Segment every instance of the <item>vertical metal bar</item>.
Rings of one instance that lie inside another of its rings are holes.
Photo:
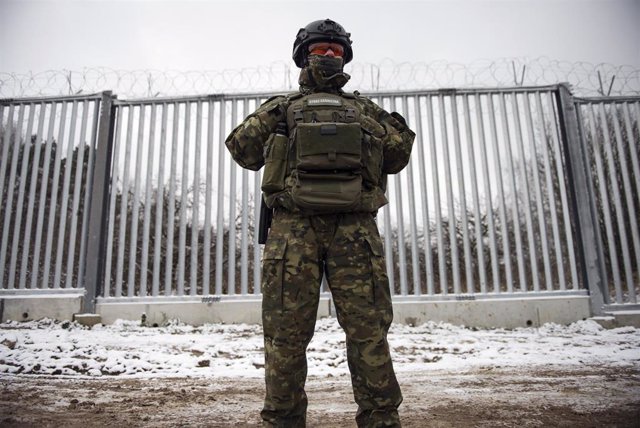
[[[519,277],[520,289],[526,289],[526,281],[524,269],[524,262],[522,246],[522,241],[520,231],[520,217],[518,203],[518,191],[513,163],[513,157],[511,149],[511,136],[510,138],[508,115],[504,91],[498,95],[504,145],[506,150],[507,165],[507,171],[511,193],[511,210],[513,222],[513,232],[515,240],[516,252],[516,257]],[[512,294],[513,289],[507,291]],[[507,234],[508,232],[508,223],[507,225]]]
[[[627,132],[627,136],[629,143],[631,164],[632,162],[633,175],[635,178],[636,194],[640,194],[640,170],[638,158],[638,151],[633,149],[634,145],[637,149],[637,141],[635,138],[634,131],[631,122],[630,108],[629,103],[623,103],[623,107],[625,126]],[[636,102],[634,105],[637,113],[635,123],[639,133],[640,133],[640,103]],[[637,249],[636,251],[636,257],[640,257]],[[640,270],[640,262],[638,262],[637,269]]]
[[[22,151],[22,162],[20,170],[18,196],[15,210],[16,214],[16,218],[14,224],[13,242],[9,267],[9,281],[14,281],[18,253],[19,249],[18,245],[20,241],[20,236],[22,221],[22,215],[25,210],[24,205],[25,190],[28,173],[28,169],[30,153],[32,142],[31,134],[33,129],[34,116],[35,112],[35,104],[29,104],[29,114],[27,127],[25,135],[25,142]],[[22,248],[23,253],[28,253],[28,240],[27,245]],[[9,187],[9,192],[13,193],[13,188]],[[10,288],[16,288],[14,282]],[[25,235],[29,233],[25,228]],[[3,283],[0,277],[0,284]],[[5,208],[9,210],[9,205]],[[3,190],[0,187],[0,192]],[[0,290],[3,287],[0,285]]]
[[[488,100],[488,105],[490,124],[491,145],[493,154],[493,158],[496,166],[495,168],[498,174],[497,185],[499,205],[499,213],[503,247],[502,257],[504,261],[506,285],[507,292],[513,293],[513,282],[512,265],[510,251],[510,243],[507,220],[506,208],[506,204],[504,195],[502,170],[497,130],[496,115],[494,105],[493,95],[489,95]],[[502,290],[498,288],[493,291],[498,294]]]
[[[390,213],[391,213],[390,204],[386,204],[382,210],[381,219],[384,226],[384,234],[385,266],[389,281],[389,285],[392,295],[395,291],[395,266],[393,254],[393,240],[392,238],[393,232],[391,228]],[[388,176],[385,175],[384,179],[385,181],[385,195],[387,200],[391,200],[390,186],[388,184]],[[374,98],[371,100],[380,105],[382,105],[383,99]],[[326,284],[326,280],[323,276],[322,290],[326,290],[325,286]]]
[[[248,239],[247,241],[248,233],[248,211],[249,207],[248,200],[248,195],[249,189],[248,182],[249,178],[247,169],[242,169],[242,204],[241,237],[241,294],[246,295],[248,291]]]
[[[553,179],[551,175],[551,165],[549,157],[549,150],[552,148],[550,144],[549,137],[545,131],[542,138],[544,145],[542,151],[545,174],[546,186],[546,192],[548,196],[549,210],[549,216],[548,218],[551,222],[556,261],[558,273],[558,278],[560,289],[566,289],[566,283],[564,265],[562,258],[561,241],[557,218],[556,196],[554,190]],[[545,123],[545,119],[540,90],[536,92],[536,105],[538,113],[538,120],[542,127]],[[551,272],[547,273],[545,269],[545,274],[550,276],[547,285],[547,290],[553,289],[553,280]],[[544,217],[543,211],[539,214]],[[560,180],[560,176],[555,179]],[[545,236],[546,238],[546,227],[545,230]]]
[[[104,91],[100,103],[101,110],[98,129],[97,148],[95,163],[95,170],[93,174],[91,187],[87,191],[91,193],[89,205],[87,207],[89,211],[88,229],[87,264],[84,281],[85,287],[85,297],[83,311],[90,313],[95,312],[95,301],[99,285],[103,282],[104,276],[103,262],[105,253],[105,231],[107,203],[112,157],[114,116],[112,92]]]
[[[526,282],[525,269],[522,240],[520,228],[520,218],[518,202],[518,190],[513,162],[513,156],[511,148],[511,140],[509,131],[508,116],[504,91],[499,95],[500,104],[500,108],[502,119],[502,129],[506,152],[506,156],[508,160],[507,164],[509,176],[509,183],[511,187],[512,195],[513,230],[515,237],[517,259],[519,276],[520,288],[522,291],[526,291]],[[513,293],[513,290],[508,291]]]
[[[261,191],[261,172],[257,171],[254,175],[254,217],[253,240],[253,258],[254,262],[253,279],[254,287],[253,294],[261,294],[261,247],[258,241],[259,236],[257,224],[258,222],[262,196]]]
[[[249,208],[248,200],[249,188],[249,177],[247,169],[243,168],[242,171],[242,212],[241,235],[241,295],[247,295],[248,291],[248,224],[249,218],[248,214]],[[242,113],[241,117],[245,117],[247,114],[248,100],[243,98]]]
[[[419,260],[418,235],[416,213],[413,168],[411,160],[407,166],[407,180],[408,196],[410,220],[411,233],[410,237],[411,241],[412,278],[413,290],[412,294],[417,296],[422,294],[421,291],[421,284]],[[409,126],[410,124],[408,101],[407,96],[406,95],[402,97],[403,109],[403,115],[406,119]]]
[[[69,242],[70,245],[67,259],[66,276],[66,281],[65,288],[73,287],[77,289],[82,281],[80,275],[80,270],[78,269],[75,285],[73,282],[73,273],[77,243],[78,212],[80,201],[80,194],[82,183],[82,173],[84,169],[85,145],[88,116],[89,103],[86,99],[82,105],[82,114],[80,132],[78,139],[78,147],[76,163],[73,198],[71,218],[72,219]]]
[[[227,292],[230,296],[236,294],[235,286],[236,287],[235,279],[236,275],[236,230],[237,226],[236,221],[236,166],[235,162],[231,161],[229,171],[230,183],[229,206],[229,227],[228,250],[228,287]],[[237,98],[232,99],[231,125],[231,129],[234,129],[237,118]]]
[[[605,232],[607,236],[608,249],[616,294],[616,303],[622,303],[623,297],[619,267],[618,252],[616,247],[615,236],[612,226],[611,209],[611,205],[609,201],[609,189],[607,183],[601,152],[604,142],[599,140],[596,125],[596,119],[593,104],[587,104],[588,110],[591,135],[596,168],[596,177],[598,177],[599,192],[602,204],[602,211],[604,218]]]
[[[430,144],[431,166],[434,195],[435,214],[438,256],[438,264],[441,294],[445,295],[448,294],[447,274],[446,265],[444,243],[444,237],[442,225],[442,217],[439,180],[438,161],[436,149],[436,139],[432,96],[427,96],[426,103]],[[428,247],[431,246],[429,241]]]
[[[124,271],[124,262],[126,242],[126,229],[128,206],[129,187],[130,175],[129,169],[131,157],[132,137],[133,127],[134,109],[134,105],[128,105],[128,114],[124,163],[124,169],[122,177],[122,191],[121,198],[118,241],[118,249],[116,265],[116,274],[115,297],[122,297],[122,286]]]
[[[427,289],[427,295],[435,295],[434,286],[434,279],[431,246],[430,231],[429,208],[427,194],[425,155],[424,147],[425,141],[422,128],[422,116],[420,102],[420,96],[416,95],[414,99],[414,106],[416,121],[416,140],[418,153],[419,179],[421,194],[422,221],[424,240],[425,270]],[[420,287],[416,289],[421,292]],[[431,145],[435,142],[430,141]]]
[[[627,137],[629,141],[630,149],[630,157],[632,166],[633,174],[635,180],[636,192],[640,193],[640,169],[637,150],[633,150],[634,142],[637,146],[637,144],[634,139],[634,135],[633,128],[631,123],[631,119],[629,103],[623,103],[623,108],[625,127],[627,133]],[[640,117],[636,123],[637,127],[640,121]]]
[[[545,277],[545,289],[548,291],[552,289],[553,280],[551,274],[551,268],[549,254],[549,250],[546,226],[546,217],[543,206],[543,195],[539,177],[539,162],[533,125],[533,117],[530,104],[531,100],[530,95],[535,96],[535,91],[533,94],[525,93],[523,97],[526,124],[532,168],[538,223],[538,227],[542,252],[543,265]],[[535,251],[535,245],[533,245],[533,251],[531,254],[532,259],[537,259],[537,251]],[[534,290],[539,291],[538,282],[534,280]],[[536,270],[536,280],[538,275]]]
[[[262,195],[261,188],[261,171],[257,171],[254,175],[254,216],[253,239],[253,248],[254,252],[253,256],[254,262],[254,270],[253,274],[254,278],[254,294],[261,294],[261,247],[258,241],[258,223],[260,211]],[[255,104],[257,107],[260,103],[260,100],[256,99]]]
[[[600,117],[603,129],[604,142],[604,146],[608,164],[610,185],[608,190],[613,192],[613,199],[617,223],[618,235],[623,257],[623,267],[625,275],[627,290],[633,302],[635,299],[635,293],[631,268],[631,259],[629,251],[629,244],[623,214],[622,200],[619,188],[621,187],[616,175],[617,167],[613,151],[611,138],[609,133],[608,118],[605,112],[604,103],[599,103],[599,107]]]
[[[448,222],[451,257],[451,266],[453,278],[453,286],[455,294],[460,294],[461,290],[459,266],[459,261],[457,239],[457,221],[455,209],[451,169],[449,150],[449,142],[447,129],[445,104],[444,99],[444,94],[438,95],[440,118],[441,134],[443,145],[443,152],[447,195],[448,207]]]
[[[203,254],[203,286],[202,295],[210,295],[210,281],[211,265],[210,261],[211,241],[211,207],[213,187],[213,181],[212,177],[213,173],[214,148],[213,143],[214,139],[213,135],[214,131],[214,102],[211,98],[208,103],[208,123],[206,161],[206,179],[205,202],[204,229]]]
[[[480,151],[482,172],[484,181],[484,190],[486,201],[486,211],[488,227],[490,256],[492,269],[492,280],[494,293],[500,289],[500,276],[498,260],[497,241],[495,230],[492,195],[486,147],[484,122],[482,104],[482,100],[479,94],[475,94],[476,114],[476,120],[478,128],[478,146]],[[489,103],[491,103],[491,94],[487,98]],[[488,293],[488,283],[487,288],[483,293]]]
[[[46,199],[48,188],[48,181],[51,159],[51,152],[54,139],[54,131],[57,103],[53,102],[51,108],[47,133],[47,137],[46,141],[42,175],[41,176],[41,182],[38,209],[38,215],[36,221],[36,231],[34,247],[34,260],[32,264],[32,274],[30,288],[38,288],[38,279],[40,271],[40,264],[41,246],[43,231],[45,210],[46,208]],[[10,118],[12,112],[10,109]]]
[[[627,156],[623,144],[623,140],[618,112],[618,103],[611,104],[612,116],[614,127],[614,132],[618,154],[617,158],[620,166],[626,203],[627,203],[627,211],[629,218],[629,224],[635,256],[636,265],[640,270],[640,237],[638,231],[638,222],[634,207],[634,200],[632,190],[632,183],[629,174],[627,159],[632,156]],[[629,298],[630,302],[636,303],[636,297],[631,256],[626,264],[627,279]],[[630,143],[630,152],[633,152],[633,147]],[[625,214],[621,212],[621,217]],[[622,226],[624,229],[624,220]]]
[[[113,158],[114,166],[110,182],[110,196],[107,234],[106,243],[105,274],[103,297],[110,297],[112,273],[112,267],[115,227],[117,188],[117,182],[122,179],[119,167],[120,151],[123,145],[122,138],[122,132],[124,112],[124,107],[118,107],[114,112],[114,117],[117,122],[114,140],[114,154]],[[118,291],[114,289],[114,296],[120,297],[121,287]]]
[[[195,296],[198,290],[197,270],[198,262],[198,243],[200,227],[199,222],[200,177],[201,155],[202,121],[202,102],[198,100],[196,111],[196,130],[195,145],[193,198],[193,202],[191,226],[191,235],[190,282],[190,295]]]
[[[52,263],[51,260],[52,256],[57,207],[57,200],[59,191],[60,169],[61,158],[62,154],[65,135],[68,102],[63,102],[60,120],[55,159],[54,157],[54,165],[53,180],[51,188],[51,197],[50,202],[48,223],[47,236],[45,247],[44,272],[43,275],[44,284],[58,288],[60,284],[54,283],[52,284],[49,276]]]
[[[457,95],[452,94],[451,99],[452,119],[456,169],[457,173],[459,196],[460,215],[462,222],[463,250],[464,254],[465,274],[467,293],[473,294],[474,290],[474,283],[472,267],[472,261],[469,234],[466,200],[466,194],[465,185],[460,136],[460,127],[458,115],[457,99]],[[457,218],[456,220],[456,229],[457,227]]]
[[[402,197],[401,178],[399,174],[394,175],[395,196],[398,234],[397,242],[398,244],[398,250],[400,282],[400,294],[404,296],[408,295],[407,284],[406,257],[406,252],[404,230],[403,205]],[[396,109],[396,96],[391,96],[391,108],[394,112]]]
[[[64,252],[64,246],[70,247],[74,244],[68,241],[65,236],[66,227],[66,223],[68,216],[69,188],[71,172],[73,165],[73,152],[76,128],[77,121],[78,101],[74,100],[72,106],[72,112],[70,120],[67,153],[61,198],[61,205],[57,243],[55,268],[54,273],[54,287],[59,288],[61,284],[61,279],[62,263]]]
[[[172,145],[170,170],[169,197],[167,219],[167,238],[165,268],[165,274],[164,295],[169,296],[173,294],[173,258],[174,237],[175,227],[175,196],[176,186],[177,164],[178,145],[179,141],[178,135],[179,125],[179,116],[180,104],[176,101],[173,105],[172,140]]]
[[[576,289],[578,281],[577,272],[576,259],[574,249],[573,233],[571,227],[572,222],[569,210],[568,199],[565,186],[562,184],[565,180],[561,180],[561,185],[559,185],[566,239],[567,240],[568,256],[572,281],[572,288]],[[559,177],[565,177],[566,175],[562,160],[562,156],[557,133],[552,132],[554,151],[554,158],[556,162],[556,170]],[[548,107],[550,112],[554,111],[551,94],[547,97]],[[558,95],[557,102],[560,102],[560,95]],[[563,117],[559,112],[559,118]],[[575,106],[572,111],[575,113]],[[567,95],[570,95],[567,89]],[[563,128],[560,126],[561,132]],[[567,100],[567,105],[570,103]],[[586,165],[589,165],[587,161]]]
[[[0,130],[2,130],[2,132],[0,132],[0,134],[5,131],[4,128],[4,113],[7,107],[10,107],[10,103],[5,105],[4,103],[0,103]],[[0,148],[2,148],[2,151],[3,153],[5,145],[4,144],[0,144]],[[3,158],[1,159],[0,160],[0,164],[2,163],[2,159],[4,159],[4,152],[3,154]],[[0,140],[4,141],[4,140],[0,135]],[[7,121],[7,125],[11,122]]]
[[[0,150],[2,158],[0,158],[0,172],[2,169],[2,162],[6,157],[4,151],[6,147],[8,151],[7,145],[3,143],[8,140],[4,138],[4,134],[7,130],[4,124],[4,115],[5,111],[13,104],[8,104],[0,103]],[[4,182],[4,174],[0,177],[0,181]],[[8,119],[7,122],[7,129],[11,123]],[[4,189],[1,186],[0,189]],[[4,183],[1,184],[4,186]]]
[[[568,173],[571,179],[574,205],[574,211],[577,215],[580,233],[578,236],[583,259],[582,272],[588,285],[591,296],[591,307],[593,313],[598,314],[602,312],[603,296],[603,287],[601,269],[601,260],[598,255],[600,243],[597,237],[595,230],[597,223],[594,211],[591,186],[586,171],[587,159],[580,142],[576,109],[573,98],[565,85],[558,85],[558,113],[560,121],[562,135],[568,155],[566,160]]]
[[[395,268],[393,254],[393,245],[391,224],[390,217],[390,212],[389,203],[383,207],[384,240],[385,258],[385,262],[387,273],[389,280],[389,286],[392,293],[393,294],[395,290]],[[389,190],[387,187],[387,197],[389,197]]]
[[[149,126],[148,150],[147,155],[145,185],[145,200],[143,210],[143,229],[142,246],[140,266],[139,291],[139,296],[143,297],[147,295],[147,284],[149,259],[150,229],[150,220],[151,214],[153,170],[154,170],[155,140],[156,119],[157,103],[151,104],[151,112]],[[152,284],[152,295],[153,293],[153,282]]]
[[[7,107],[12,111],[11,106],[12,108],[13,104],[6,105],[0,102],[0,148],[2,152],[0,156],[0,172],[3,172],[0,175],[0,190],[4,188],[4,176],[5,172],[3,169],[2,164],[6,162],[8,150],[8,145],[4,142],[9,140],[7,136],[5,139],[5,135],[11,128],[12,121],[11,114],[7,119],[7,123],[5,127],[4,122],[4,113]],[[0,213],[2,213],[1,206],[0,207]],[[4,153],[6,149],[7,153]]]
[[[144,143],[144,129],[146,114],[146,105],[142,104],[139,106],[138,127],[138,131],[137,138],[135,142],[136,150],[136,164],[134,174],[135,175],[134,182],[133,209],[132,207],[129,259],[128,284],[128,297],[136,296],[136,282],[141,285],[140,280],[136,281],[136,269],[138,265],[137,260],[139,256],[138,245],[139,239],[138,232],[140,220],[139,211],[140,213],[141,185],[141,176],[143,171],[142,162]]]
[[[93,102],[92,114],[93,113],[88,150],[88,158],[85,181],[85,194],[83,204],[83,210],[78,268],[79,288],[85,288],[86,269],[90,264],[86,262],[88,241],[89,237],[89,220],[92,184],[94,179],[94,167],[97,149],[99,128],[101,109],[101,101],[97,100]],[[98,297],[98,291],[99,287],[102,283],[95,283],[96,288],[92,289],[95,294],[91,298]],[[114,110],[110,114],[110,120],[115,122],[115,109],[109,107]],[[106,123],[107,130],[113,132],[113,124]],[[101,261],[101,276],[105,273],[103,261]],[[102,256],[104,260],[108,254],[104,252],[104,246],[102,249]],[[113,147],[113,140],[107,141],[111,146],[110,151]],[[108,206],[105,206],[103,215],[107,215],[107,210]],[[106,191],[108,192],[110,184],[107,184]],[[104,237],[105,230],[100,231]],[[106,218],[103,225],[106,227]],[[108,193],[104,198],[109,198]],[[111,157],[108,164],[111,165]]]
[[[184,135],[182,155],[181,185],[179,239],[178,244],[178,270],[177,293],[178,297],[184,295],[185,276],[186,242],[186,232],[188,192],[189,159],[191,116],[191,102],[187,101],[185,104],[185,110]]]
[[[476,246],[480,284],[480,291],[483,295],[487,293],[487,282],[485,265],[483,237],[481,225],[482,219],[480,211],[478,185],[478,176],[476,172],[475,159],[475,144],[473,136],[469,100],[469,95],[463,95],[463,109],[466,132],[468,162],[471,180],[469,184],[471,186],[475,220],[474,223]],[[470,265],[470,259],[468,259],[467,264]]]
[[[326,293],[330,292],[326,274],[323,274],[320,285],[320,292],[322,293]],[[334,303],[332,299],[330,303],[332,305],[334,305]]]
[[[220,118],[218,164],[218,179],[217,186],[218,190],[217,199],[217,215],[216,238],[216,272],[215,295],[221,295],[223,287],[223,278],[224,224],[224,191],[220,191],[224,188],[224,167],[225,155],[224,150],[226,115],[226,99],[222,97],[220,107]]]
[[[7,123],[4,132],[2,152],[2,157],[0,160],[0,191],[4,190],[5,179],[9,161],[9,149],[11,145],[11,141],[12,131],[15,136],[14,125],[13,125],[15,109],[15,104],[10,104],[8,114]],[[3,218],[6,217],[6,211],[4,215],[3,213]],[[4,204],[0,207],[3,208]],[[0,117],[1,122],[2,117]],[[5,210],[7,210],[6,206]]]
[[[26,108],[25,104],[21,104],[19,111],[17,125],[13,133],[13,143],[14,147],[11,158],[11,165],[9,171],[9,178],[7,186],[7,200],[3,202],[4,208],[2,236],[0,247],[0,269],[2,269],[0,276],[0,289],[4,288],[4,276],[9,234],[11,220],[13,209],[13,203],[14,191],[20,147],[22,139],[22,131],[24,115]],[[9,276],[8,288],[15,288],[14,276]],[[11,138],[5,140],[5,144],[8,146],[12,144]],[[12,123],[8,122],[8,128],[12,127]],[[0,193],[5,189],[0,186]],[[5,170],[2,175],[4,180]],[[8,159],[5,159],[4,165]]]
[[[163,218],[165,185],[164,174],[166,154],[167,125],[168,115],[168,105],[165,101],[162,105],[161,127],[160,136],[158,174],[156,194],[156,204],[155,223],[154,230],[155,234],[154,239],[154,259],[153,268],[152,291],[152,296],[158,296],[160,292],[161,259]]]
[[[26,289],[27,273],[29,269],[28,264],[31,246],[31,241],[33,229],[33,218],[35,206],[35,202],[39,168],[32,167],[29,192],[26,223],[25,224],[25,232],[23,240],[23,249],[20,272],[19,289]],[[34,143],[35,147],[32,163],[33,167],[40,164],[40,154],[43,143],[40,139],[43,139],[43,132],[45,120],[46,105],[43,101],[40,105],[36,138]],[[37,275],[37,267],[32,267],[32,275]],[[3,117],[0,111],[0,120]]]
[[[517,151],[520,158],[520,177],[525,208],[525,222],[527,233],[527,241],[529,249],[529,263],[531,267],[531,272],[533,280],[533,288],[537,293],[540,289],[537,256],[535,244],[535,236],[533,231],[532,212],[530,203],[529,182],[526,169],[526,157],[524,147],[522,128],[520,120],[520,113],[518,103],[518,93],[512,92],[512,105],[515,124],[515,131],[517,146]],[[521,284],[521,291],[527,291],[526,278]],[[518,191],[516,191],[515,198],[518,199]],[[535,162],[534,158],[531,162]]]

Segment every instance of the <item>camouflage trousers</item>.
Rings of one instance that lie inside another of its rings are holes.
[[[304,388],[307,374],[306,349],[314,333],[322,275],[325,272],[336,310],[338,321],[346,333],[347,354],[355,401],[359,405],[356,420],[359,427],[400,426],[397,408],[403,400],[392,365],[387,338],[387,333],[393,317],[390,294],[380,236],[373,215],[366,213],[356,213],[304,216],[279,209],[274,214],[272,226],[264,251],[262,288],[263,296],[263,326],[264,332],[266,396],[261,415],[265,426],[288,427],[305,427],[307,400]]]

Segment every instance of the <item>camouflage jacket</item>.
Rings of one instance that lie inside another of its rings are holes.
[[[389,113],[367,98],[359,95],[356,91],[355,95],[339,93],[341,97],[350,99],[359,111],[359,121],[364,132],[381,147],[379,176],[363,183],[362,202],[351,211],[362,212],[374,212],[388,202],[385,197],[386,175],[398,173],[408,164],[415,135],[402,116],[395,112]],[[276,130],[278,123],[287,121],[287,111],[293,99],[301,95],[292,94],[288,96],[277,96],[270,98],[231,132],[225,142],[234,160],[242,167],[258,171],[265,163],[265,156],[268,152],[267,143]],[[265,192],[267,203],[270,207],[281,206],[293,211],[302,211],[288,197],[291,186],[290,182],[282,192]]]

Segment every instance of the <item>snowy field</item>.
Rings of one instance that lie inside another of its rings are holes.
[[[181,377],[188,376],[263,377],[263,344],[260,325],[234,325],[212,324],[196,327],[175,322],[163,327],[143,327],[139,322],[119,321],[112,325],[97,325],[90,329],[75,323],[42,320],[37,322],[8,322],[0,325],[0,373],[81,376]],[[476,330],[440,323],[429,323],[414,327],[394,323],[388,336],[397,372],[409,372],[429,370],[465,370],[476,368],[555,366],[577,367],[581,366],[640,367],[640,330],[630,327],[606,330],[594,321],[586,320],[567,326],[547,324],[539,328]],[[309,375],[338,376],[348,374],[344,335],[335,318],[327,318],[317,321],[316,333],[308,349]]]
[[[263,345],[260,326],[213,324],[197,327],[174,322],[162,327],[144,327],[138,322],[120,321],[112,325],[89,328],[73,323],[42,320],[28,323],[10,322],[0,324],[0,378],[3,388],[0,404],[0,425],[19,426],[34,424],[75,426],[73,418],[88,413],[96,424],[174,426],[171,417],[182,413],[186,426],[256,425],[263,391]],[[440,323],[430,323],[413,327],[394,323],[389,334],[394,363],[405,397],[402,416],[406,426],[462,426],[451,422],[457,417],[470,426],[508,426],[511,417],[527,426],[541,426],[547,420],[566,426],[603,426],[583,424],[584,420],[604,422],[605,426],[640,426],[640,330],[630,327],[607,330],[587,319],[568,326],[548,324],[538,328],[476,330]],[[355,408],[350,393],[344,335],[334,318],[318,320],[315,336],[308,349],[310,409],[310,426],[353,426],[352,418]],[[148,408],[163,402],[159,396],[166,392],[170,402],[183,404],[160,419]],[[201,419],[198,411],[229,415],[227,409],[236,408],[234,419]],[[482,423],[497,418],[492,408],[505,411],[500,424]],[[130,390],[144,393],[127,403],[122,401]],[[145,411],[133,413],[134,419],[119,420],[138,405]],[[517,414],[530,409],[538,410],[526,417]],[[560,417],[550,409],[563,408]],[[104,420],[111,410],[117,415]]]

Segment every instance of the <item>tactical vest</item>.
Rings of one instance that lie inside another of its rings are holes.
[[[365,211],[373,212],[386,203],[384,192],[385,178],[382,173],[382,143],[380,138],[384,135],[384,129],[371,118],[365,116],[356,101],[356,95],[342,94],[315,93],[307,95],[297,94],[287,97],[286,116],[288,135],[281,128],[271,135],[265,145],[265,168],[262,185],[267,205],[271,207],[282,206],[291,210],[309,213],[332,213]]]

